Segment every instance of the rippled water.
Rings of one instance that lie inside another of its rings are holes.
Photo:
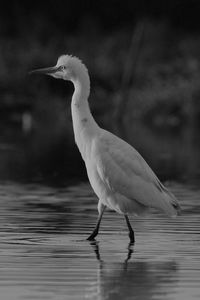
[[[123,217],[113,212],[107,211],[104,216],[98,241],[92,243],[85,240],[95,224],[97,214],[95,197],[88,184],[83,184],[66,188],[59,188],[45,187],[41,185],[23,185],[7,183],[0,185],[0,270],[0,299],[4,300],[31,299],[120,299],[200,299],[200,190],[194,186],[172,184],[170,188],[180,200],[183,209],[182,216],[175,219],[169,219],[156,211],[141,218],[132,218],[131,221],[136,233],[136,246],[129,246],[126,226]]]

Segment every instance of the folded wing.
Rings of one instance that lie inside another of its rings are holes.
[[[160,209],[171,215],[176,215],[179,209],[179,205],[174,195],[167,190],[161,183],[157,177],[139,153],[127,143],[109,132],[102,130],[102,134],[96,139],[93,148],[93,157],[94,157],[98,173],[102,181],[106,184],[109,189],[126,197],[137,201],[143,205]]]

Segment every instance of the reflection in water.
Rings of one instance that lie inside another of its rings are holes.
[[[91,241],[90,243],[93,249],[97,259],[100,262],[104,262],[101,259],[100,253],[99,250],[99,242],[95,240]],[[132,254],[134,251],[134,243],[130,242],[128,245],[127,252],[127,256],[124,262],[124,265],[126,265],[126,267],[128,262],[131,258]]]
[[[98,242],[92,242],[91,245],[96,255],[96,257],[99,262],[97,281],[98,299],[110,300],[119,299],[141,299],[145,300],[154,299],[160,296],[160,299],[168,299],[168,296],[174,292],[173,290],[177,284],[177,275],[176,277],[177,267],[176,262],[171,260],[163,262],[157,262],[135,261],[129,261],[131,258],[134,251],[133,245],[129,245],[127,249],[127,257],[121,262],[104,261],[101,257]]]
[[[171,184],[170,188],[180,201],[182,208],[182,216],[175,219],[170,219],[158,213],[154,212],[141,218],[133,218],[132,222],[137,236],[137,244],[128,246],[127,229],[123,218],[107,211],[104,218],[98,242],[89,243],[86,239],[96,220],[96,207],[97,203],[88,185],[83,184],[65,188],[53,188],[35,184],[27,185],[5,183],[0,185],[0,269],[0,295],[3,300],[41,299],[56,300],[75,300],[90,299],[94,300],[131,299],[194,300],[200,299],[200,265],[199,261],[200,251],[200,226],[199,219],[200,207],[199,203],[200,193],[198,186],[191,186],[176,184]]]

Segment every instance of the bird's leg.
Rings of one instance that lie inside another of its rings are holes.
[[[127,215],[125,215],[126,222],[129,230],[129,233],[130,243],[135,243],[135,237],[134,232],[131,226],[129,219]]]
[[[99,202],[98,208],[99,212],[99,217],[98,215],[97,223],[95,227],[95,228],[91,234],[91,235],[86,239],[90,241],[95,239],[95,238],[98,234],[99,229],[102,217],[105,209],[105,205],[104,205]]]

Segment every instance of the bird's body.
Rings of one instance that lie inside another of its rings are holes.
[[[160,182],[149,166],[137,151],[126,142],[107,131],[100,129],[97,136],[93,140],[91,143],[90,155],[86,162],[87,173],[91,184],[101,203],[118,212],[124,214],[138,214],[142,213],[150,207],[157,208],[169,215],[177,215],[177,202],[175,198]]]
[[[36,72],[44,72],[57,78],[61,78],[72,81],[75,89],[72,99],[71,105],[73,125],[75,140],[86,166],[88,177],[91,185],[99,200],[98,208],[99,212],[99,219],[96,228],[89,238],[92,239],[97,235],[100,223],[105,207],[108,207],[117,212],[125,215],[130,234],[130,238],[134,241],[134,235],[127,216],[129,214],[138,214],[142,213],[151,207],[159,209],[172,216],[176,215],[180,208],[175,196],[164,187],[151,169],[142,157],[132,146],[113,134],[99,127],[95,121],[90,111],[88,101],[90,90],[90,81],[87,69],[78,58],[65,55],[59,58],[56,66],[49,69],[42,69]]]

